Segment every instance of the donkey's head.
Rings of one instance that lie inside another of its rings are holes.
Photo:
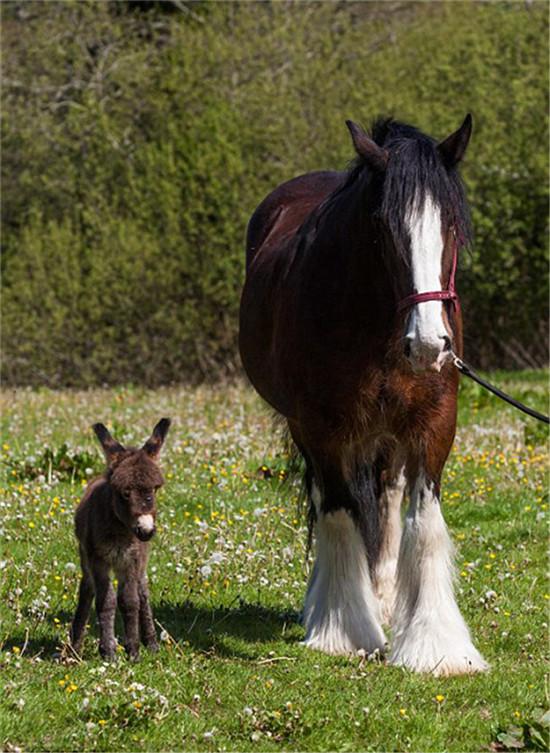
[[[148,541],[155,533],[156,507],[156,492],[163,485],[164,480],[158,464],[159,455],[170,425],[170,419],[164,417],[156,425],[151,436],[141,448],[125,448],[113,438],[105,426],[98,422],[93,428],[103,449],[108,464],[107,477],[113,493],[113,507],[116,517],[142,541]]]
[[[347,124],[359,159],[368,165],[372,176],[371,209],[383,237],[384,259],[394,286],[396,303],[407,301],[403,343],[404,353],[415,370],[430,369],[438,370],[451,356],[455,336],[449,303],[444,303],[441,296],[430,297],[430,293],[446,291],[454,288],[454,265],[459,246],[467,242],[470,234],[468,209],[457,168],[466,150],[472,130],[472,118],[468,114],[459,129],[439,143],[415,128],[392,120],[380,120],[375,124],[371,137],[349,120]]]

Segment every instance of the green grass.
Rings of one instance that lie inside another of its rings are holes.
[[[297,511],[298,485],[280,480],[286,461],[268,414],[248,387],[147,390],[131,388],[86,392],[4,391],[0,537],[0,748],[7,750],[352,750],[485,751],[506,729],[534,746],[533,721],[545,703],[543,669],[547,647],[548,589],[545,577],[547,530],[547,453],[545,429],[467,383],[462,386],[459,430],[442,486],[444,511],[456,547],[458,601],[481,651],[492,666],[484,675],[446,679],[417,675],[359,657],[330,657],[303,648],[299,617],[309,568],[304,521]],[[163,638],[159,655],[142,654],[140,663],[131,665],[122,653],[116,664],[103,664],[98,657],[96,625],[88,633],[81,662],[60,659],[76,598],[79,570],[72,524],[73,511],[89,475],[101,469],[101,457],[89,427],[95,421],[104,421],[127,443],[143,441],[162,414],[175,419],[162,460],[167,482],[160,498],[160,531],[153,543],[149,572],[154,612]],[[496,375],[499,385],[542,411],[546,407],[547,375],[543,371]]]

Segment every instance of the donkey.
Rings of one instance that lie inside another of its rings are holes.
[[[107,459],[107,469],[103,476],[91,481],[75,513],[75,530],[79,545],[82,574],[77,608],[70,632],[70,641],[76,652],[80,651],[94,595],[100,635],[99,652],[106,661],[114,658],[116,647],[114,625],[117,600],[109,575],[112,569],[118,579],[118,602],[124,622],[126,652],[131,660],[136,660],[139,652],[140,632],[142,642],[150,651],[158,651],[158,645],[149,598],[146,571],[149,554],[149,542],[155,532],[156,507],[155,494],[164,482],[158,463],[158,458],[171,422],[169,418],[162,418],[155,427],[151,436],[141,448],[125,448],[113,438],[102,423],[92,426]]]

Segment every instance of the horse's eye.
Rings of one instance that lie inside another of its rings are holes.
[[[122,492],[122,496],[127,500],[130,498],[130,491],[128,490],[126,490]]]

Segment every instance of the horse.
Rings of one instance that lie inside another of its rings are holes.
[[[436,675],[475,673],[489,667],[476,648],[456,602],[453,585],[452,545],[441,510],[440,478],[455,437],[459,373],[453,364],[454,353],[462,356],[462,317],[454,280],[459,251],[471,241],[471,227],[468,206],[458,169],[471,137],[472,117],[468,114],[459,128],[439,142],[413,126],[390,118],[376,120],[369,134],[353,121],[346,121],[356,155],[347,170],[309,172],[280,185],[261,202],[249,221],[246,243],[246,275],[241,299],[239,345],[243,366],[255,390],[285,420],[292,439],[303,458],[311,524],[315,541],[315,560],[306,593],[303,615],[306,646],[332,654],[389,653],[383,625],[391,625],[392,645],[388,663]],[[401,508],[405,496],[410,500],[402,521]]]

